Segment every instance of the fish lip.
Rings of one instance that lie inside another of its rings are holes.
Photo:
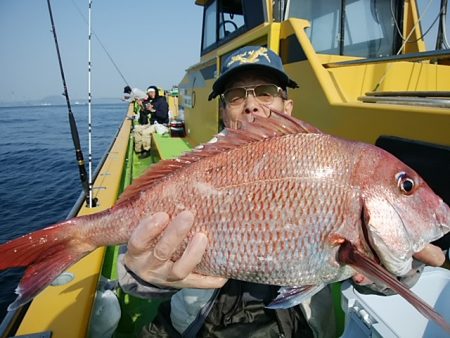
[[[443,235],[444,235],[449,232],[450,232],[450,216],[449,218],[450,208],[441,198],[440,203],[438,210],[435,214],[435,218],[438,223]]]

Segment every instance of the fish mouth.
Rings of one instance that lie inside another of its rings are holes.
[[[376,263],[382,265],[381,260],[376,252],[376,251],[372,244],[369,236],[369,232],[368,225],[365,219],[364,212],[362,209],[361,214],[362,233],[363,237],[362,246],[364,251],[368,253],[374,259]]]
[[[449,232],[450,232],[450,209],[448,205],[442,200],[441,199],[440,204],[438,210],[435,215],[436,219],[436,220],[440,226],[442,233],[442,235],[444,235]]]
[[[365,253],[376,263],[392,275],[398,277],[402,276],[408,273],[411,269],[412,257],[406,260],[400,259],[392,252],[391,252],[382,238],[375,233],[370,233],[370,224],[369,219],[366,218],[363,210],[361,215],[362,231],[363,238],[361,246]],[[383,260],[382,256],[378,252],[383,249],[387,257],[391,258],[392,262]],[[395,211],[398,215],[398,211],[394,208]],[[402,223],[403,228],[405,228],[403,221]],[[401,217],[399,217],[400,221]]]
[[[362,236],[363,240],[361,245],[367,254],[372,256],[374,260],[392,274],[398,277],[405,276],[412,268],[412,260],[414,259],[431,266],[439,266],[443,264],[445,260],[445,256],[440,248],[429,243],[440,238],[444,235],[449,232],[449,220],[450,210],[448,206],[441,200],[439,207],[435,209],[433,224],[434,230],[424,234],[423,238],[416,240],[413,239],[396,205],[392,203],[388,202],[394,212],[398,215],[398,219],[402,223],[398,224],[403,228],[405,244],[408,249],[403,254],[392,252],[382,238],[375,232],[370,232],[370,220],[364,217],[364,211],[361,216],[362,230]]]

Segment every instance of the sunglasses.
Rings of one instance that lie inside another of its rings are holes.
[[[238,87],[229,89],[224,92],[221,96],[224,101],[228,104],[232,106],[236,106],[240,105],[244,102],[247,97],[249,92],[251,92],[257,101],[262,104],[270,104],[274,101],[274,97],[280,97],[283,89],[273,84],[264,84],[251,87]]]

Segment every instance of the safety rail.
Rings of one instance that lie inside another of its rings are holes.
[[[372,58],[344,61],[328,63],[323,64],[323,67],[328,68],[334,68],[350,66],[370,64],[380,63],[395,62],[407,61],[414,62],[426,60],[436,60],[450,59],[450,49],[444,49],[446,50],[431,51],[415,53],[404,54],[391,56]]]
[[[445,108],[450,108],[450,91],[379,91],[375,92],[368,92],[363,96],[358,97],[358,100],[368,103],[376,103],[397,104],[434,107]]]

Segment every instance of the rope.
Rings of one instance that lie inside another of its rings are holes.
[[[420,23],[423,15],[425,15],[429,8],[433,0],[430,0],[427,6],[424,11],[419,17],[417,21],[406,38],[405,40],[401,34],[400,33],[401,39],[402,37],[403,42],[396,55],[399,55],[401,53],[409,39],[416,29]],[[372,91],[377,91],[380,86],[384,81],[387,76],[388,73],[391,69],[393,64],[391,63],[387,66],[386,70],[383,75],[377,83]],[[428,30],[422,37],[430,30],[432,26],[428,29]]]

